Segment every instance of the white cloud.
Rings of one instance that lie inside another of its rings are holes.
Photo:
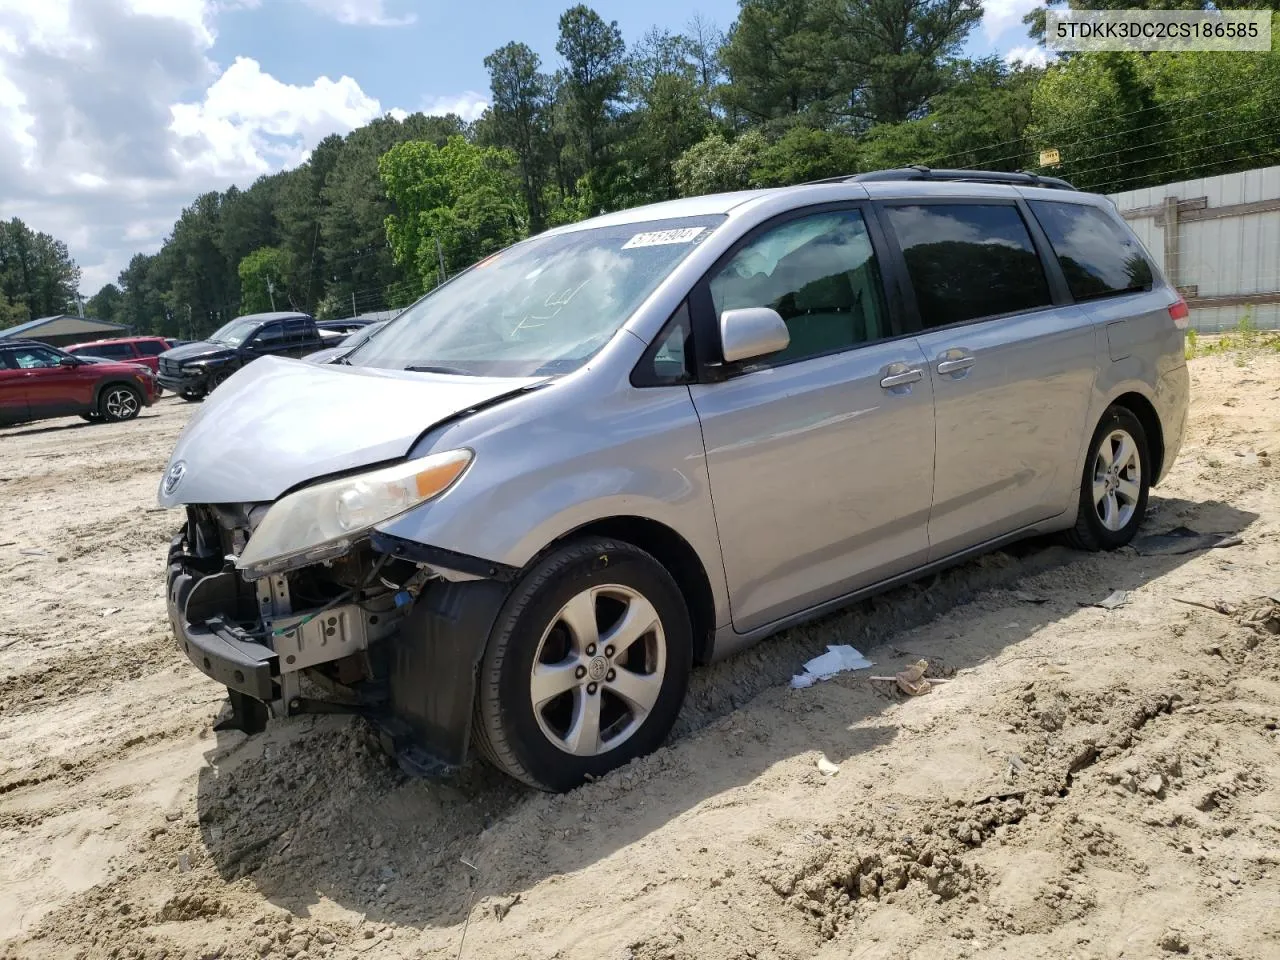
[[[1010,49],[1003,56],[1004,61],[1010,65],[1017,64],[1041,68],[1045,67],[1055,57],[1043,46],[1026,45]]]
[[[171,129],[180,139],[177,149],[185,167],[237,180],[301,162],[303,156],[325,136],[333,132],[346,133],[382,114],[379,101],[365,94],[356,81],[346,75],[335,81],[323,76],[306,86],[289,85],[263,72],[256,60],[240,57],[207,89],[201,102],[173,104]]]
[[[202,192],[246,185],[259,175],[301,162],[313,146],[330,133],[343,133],[383,113],[382,106],[349,77],[320,77],[306,85],[281,83],[251,59],[238,59],[223,71],[209,59],[219,11],[256,6],[259,0],[0,0],[0,218],[21,217],[32,227],[64,240],[83,269],[85,294],[114,279],[134,253],[155,251],[183,208]]]
[[[416,15],[411,13],[400,16],[389,15],[385,8],[387,0],[305,0],[306,4],[319,13],[332,18],[343,24],[367,26],[403,26],[416,22]]]
[[[982,22],[983,30],[988,40],[994,44],[1007,33],[1016,28],[1021,38],[1027,36],[1021,20],[1025,15],[1042,4],[1042,0],[986,0],[983,7],[984,13]]]
[[[423,114],[442,116],[451,113],[456,114],[464,120],[470,122],[478,119],[489,106],[488,95],[469,90],[459,94],[450,96],[440,96],[428,99],[423,105]]]

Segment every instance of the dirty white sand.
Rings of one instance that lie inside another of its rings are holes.
[[[1280,956],[1280,644],[1270,595],[1280,590],[1280,488],[1267,451],[1280,451],[1280,356],[1196,359],[1191,433],[1175,472],[1153,498],[1149,533],[1180,526],[1241,534],[1244,545],[1180,557],[1086,556],[1037,543],[992,556],[781,637],[697,676],[674,740],[658,754],[562,798],[530,793],[477,764],[449,785],[407,781],[367,748],[358,720],[301,718],[253,738],[209,732],[222,691],[183,662],[164,622],[161,563],[175,518],[153,509],[158,472],[190,408],[168,399],[132,424],[88,427],[68,420],[0,432],[0,956],[30,958],[374,957],[668,958],[1137,957],[1274,958]],[[922,655],[953,681],[910,701],[855,674],[794,692],[785,679],[827,642],[853,642],[887,672]],[[1121,588],[1134,594],[1114,612],[1079,606]],[[820,752],[841,768],[830,778],[816,770]]]

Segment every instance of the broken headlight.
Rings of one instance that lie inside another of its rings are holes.
[[[284,497],[269,508],[234,564],[250,579],[256,579],[283,568],[325,560],[345,553],[357,539],[371,528],[445,492],[463,474],[473,457],[471,450],[461,449],[434,454],[385,468],[308,486]]]

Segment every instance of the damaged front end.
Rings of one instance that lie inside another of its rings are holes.
[[[186,525],[169,547],[167,585],[168,613],[180,648],[200,671],[228,688],[232,713],[221,725],[252,733],[262,729],[268,718],[320,712],[356,712],[371,720],[383,745],[409,774],[434,775],[462,765],[467,753],[477,667],[513,571],[374,532],[355,539],[343,553],[307,563],[306,557],[268,573],[243,570],[238,562],[267,509],[267,504],[188,504]]]

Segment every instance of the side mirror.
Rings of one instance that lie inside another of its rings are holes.
[[[782,318],[776,310],[764,307],[754,307],[723,311],[719,320],[723,356],[726,362],[747,360],[784,350],[790,343],[789,332]]]
[[[80,365],[83,362],[71,356],[64,356],[59,359],[58,366],[61,367],[75,367]]]

